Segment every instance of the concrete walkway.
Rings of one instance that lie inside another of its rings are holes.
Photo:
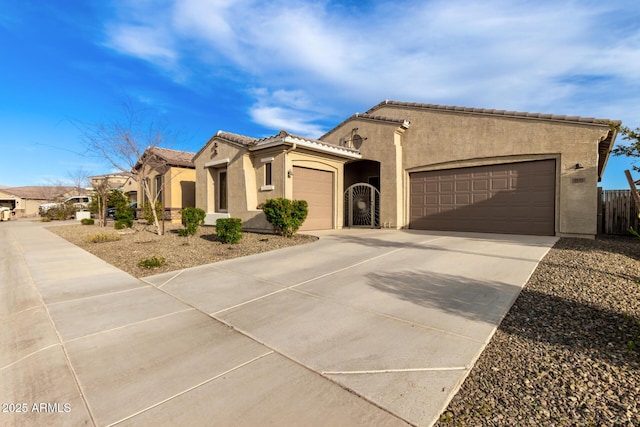
[[[432,425],[457,390],[540,259],[557,239],[552,237],[518,236],[379,230],[347,230],[323,234],[316,243],[150,277],[140,281],[46,231],[39,223],[15,221],[0,224],[0,401],[7,405],[0,414],[0,425],[383,425]]]

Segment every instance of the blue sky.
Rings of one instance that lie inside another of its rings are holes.
[[[112,172],[100,158],[87,157],[76,122],[104,122],[114,117],[125,99],[156,113],[159,119],[181,135],[172,148],[197,152],[218,129],[258,137],[275,134],[280,129],[315,138],[356,112],[363,112],[384,99],[414,102],[616,119],[633,128],[640,126],[640,9],[635,1],[498,1],[353,1],[147,0],[84,2],[0,1],[0,185],[15,186],[57,184],[79,169],[95,174]],[[622,171],[631,167],[628,159],[611,157],[602,184],[606,188],[628,188]]]

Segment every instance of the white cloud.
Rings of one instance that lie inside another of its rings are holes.
[[[303,92],[299,91],[291,91],[279,90],[271,94],[267,89],[261,88],[253,91],[253,95],[257,98],[257,102],[250,109],[249,114],[253,121],[270,129],[285,130],[301,136],[316,138],[323,134],[326,131],[322,127],[313,122],[318,119],[318,115],[312,105]]]
[[[592,99],[591,105],[578,104],[595,87],[590,77],[607,78],[609,88],[639,87],[640,83],[640,35],[635,4],[631,0],[606,3],[541,1],[537,2],[403,1],[357,8],[335,3],[277,0],[273,2],[217,0],[181,0],[161,9],[141,3],[109,26],[110,46],[119,51],[168,68],[177,63],[175,70],[198,69],[190,74],[200,79],[222,66],[234,72],[228,84],[237,85],[236,80],[267,88],[268,95],[254,93],[256,101],[249,114],[256,122],[275,129],[287,125],[289,130],[312,134],[320,129],[312,124],[335,113],[318,105],[334,105],[343,114],[344,106],[373,105],[383,99],[392,99],[569,114],[595,107],[601,98]],[[143,8],[154,19],[144,18]]]
[[[177,58],[177,54],[171,46],[172,43],[162,30],[140,25],[120,25],[116,26],[108,26],[107,33],[109,38],[107,45],[118,52],[163,65],[173,64]]]

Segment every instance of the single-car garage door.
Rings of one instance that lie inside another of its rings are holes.
[[[520,234],[555,235],[555,160],[536,161],[413,173],[410,174],[410,228],[420,229]]]
[[[300,230],[304,231],[309,230],[332,229],[333,225],[334,209],[333,176],[332,172],[300,167],[293,167],[293,198],[297,200],[306,200],[308,203],[308,215]]]

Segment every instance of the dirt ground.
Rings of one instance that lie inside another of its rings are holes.
[[[155,228],[140,222],[135,224],[132,229],[115,230],[111,221],[105,228],[94,225],[83,225],[69,222],[70,225],[57,223],[47,229],[135,277],[142,277],[169,271],[177,270],[282,248],[310,243],[316,241],[317,237],[298,233],[291,239],[275,235],[244,232],[241,241],[236,244],[224,244],[217,240],[214,227],[204,226],[199,229],[196,235],[188,238],[179,236],[177,232],[183,226],[166,224],[164,236],[160,236],[155,233]],[[154,257],[167,259],[165,266],[148,269],[140,267],[138,262]],[[120,240],[92,244],[88,239],[102,233],[110,237],[114,236]]]

